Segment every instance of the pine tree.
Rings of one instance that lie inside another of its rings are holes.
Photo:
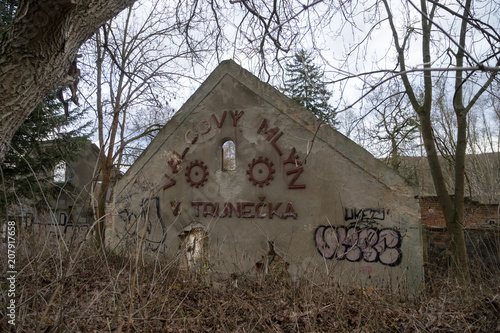
[[[68,118],[66,118],[54,91],[47,95],[35,109],[15,134],[11,142],[11,147],[1,168],[2,183],[0,187],[0,206],[14,207],[21,203],[40,208],[46,206],[46,201],[56,197],[62,189],[71,191],[71,184],[62,182],[58,183],[54,176],[54,170],[58,164],[72,162],[80,156],[89,143],[89,133],[85,133],[90,124],[76,125],[83,115],[83,111],[77,109],[71,110]],[[5,209],[0,214],[5,214]]]
[[[292,62],[286,65],[286,74],[288,78],[285,83],[285,93],[291,98],[307,109],[314,113],[320,120],[323,120],[331,125],[335,125],[333,109],[328,102],[332,94],[326,87],[326,85],[323,81],[324,73],[321,68],[313,63],[312,55],[303,50],[301,50],[294,55]]]
[[[0,31],[9,24],[11,23],[18,6],[18,0],[0,0]]]
[[[77,109],[71,111],[67,118],[61,109],[62,105],[56,97],[56,90],[52,90],[33,111],[13,136],[10,147],[0,171],[0,206],[4,207],[0,212],[0,216],[5,215],[9,207],[17,207],[21,203],[40,208],[47,204],[45,199],[53,199],[60,193],[61,189],[70,190],[71,184],[56,183],[58,179],[54,179],[54,171],[57,166],[76,160],[89,143],[88,138],[90,134],[85,132],[90,123],[82,125],[75,125],[84,113]],[[0,0],[0,34],[3,34],[5,29],[12,21],[19,4],[19,0]]]

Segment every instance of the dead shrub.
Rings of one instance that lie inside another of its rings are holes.
[[[411,300],[397,294],[370,288],[341,289],[334,283],[316,284],[305,279],[297,280],[268,278],[258,279],[242,275],[216,280],[205,275],[194,274],[178,269],[176,263],[161,261],[158,256],[136,260],[131,256],[123,256],[97,249],[90,241],[72,245],[62,244],[62,240],[47,242],[39,235],[19,240],[17,255],[17,332],[251,332],[439,332],[499,332],[500,301],[498,281],[482,281],[468,288],[456,286],[450,278],[434,274],[421,294]],[[11,329],[2,311],[0,331]],[[1,288],[2,303],[7,299],[5,288]]]

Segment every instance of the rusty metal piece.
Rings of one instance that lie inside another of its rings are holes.
[[[249,169],[245,172],[249,175],[248,179],[253,182],[253,185],[259,185],[259,187],[263,187],[264,184],[269,185],[269,181],[274,179],[273,174],[276,170],[273,168],[274,164],[267,158],[263,158],[262,156],[257,157],[259,158],[254,158],[251,163],[248,164]],[[256,174],[264,174],[265,177],[256,177]],[[267,167],[267,174],[263,173]],[[262,164],[258,167],[256,166]]]
[[[186,147],[183,152],[182,155],[178,153],[174,150],[173,153],[182,160],[182,158],[183,160],[186,154],[189,150],[189,147]]]
[[[291,152],[288,157],[288,158],[283,161],[283,165],[290,164],[294,164],[297,166],[303,165],[301,164],[303,163],[299,160],[299,156],[296,152],[296,148],[294,147],[293,147]]]
[[[230,110],[230,114],[233,119],[233,127],[237,127],[237,122],[239,119],[244,113],[244,111],[240,111],[234,110],[236,111]]]
[[[295,174],[291,181],[289,182],[288,187],[290,189],[301,189],[306,188],[306,184],[295,184],[296,181],[300,175],[303,171],[303,167],[302,166],[297,168],[286,171],[286,175],[289,176],[287,175]]]
[[[172,201],[170,202],[173,213],[174,216],[178,216],[179,215],[180,207],[181,202],[179,201],[180,202],[174,201]]]
[[[227,112],[228,111],[224,111],[221,117],[221,119],[219,122],[215,114],[212,114],[212,117],[215,121],[218,128],[221,128],[224,122]]]
[[[270,129],[268,129],[267,119],[264,119],[262,123],[257,132],[259,135],[264,129],[264,134],[267,135],[266,141],[270,141],[272,146],[273,146],[280,156],[284,155],[283,154],[283,153],[277,144],[277,142],[284,133],[280,131],[279,127],[275,127]]]
[[[188,165],[187,170],[185,174],[187,182],[189,182],[190,186],[194,186],[197,188],[204,185],[204,184],[207,180],[207,177],[209,174],[208,170],[207,172],[208,167],[201,161],[196,160],[192,162],[191,162],[189,166]]]
[[[171,177],[167,174],[165,172],[165,176],[168,180],[169,178],[169,183],[163,186],[163,190],[165,190],[175,185],[176,184],[176,180],[172,177]]]
[[[178,173],[182,165],[182,160],[180,159],[175,159],[171,158],[173,159],[169,159],[167,163],[168,165],[171,169],[173,173]]]

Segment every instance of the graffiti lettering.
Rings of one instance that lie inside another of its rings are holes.
[[[375,222],[375,220],[384,220],[386,215],[389,214],[389,210],[385,210],[384,208],[365,208],[361,209],[353,208],[344,208],[344,217],[345,221],[366,222]]]
[[[396,266],[400,264],[402,259],[401,244],[401,236],[398,230],[390,228],[384,228],[379,230],[376,228],[366,228],[360,229],[354,226],[350,227],[341,226],[337,227],[329,226],[321,226],[316,229],[315,236],[315,241],[318,251],[324,258],[329,259],[347,260],[351,262],[355,262],[363,260],[366,262],[379,262],[388,266]]]
[[[68,221],[68,217],[66,213],[65,212],[61,212],[60,214],[59,212],[59,225],[63,225],[62,226],[66,225],[67,221]]]
[[[292,202],[288,202],[283,212],[279,210],[282,204],[281,202],[274,204],[270,202],[264,202],[262,201],[257,203],[253,202],[236,202],[238,203],[225,202],[221,204],[217,202],[212,202],[192,201],[190,205],[194,207],[194,216],[197,217],[216,217],[223,218],[227,217],[232,218],[234,213],[235,218],[258,218],[262,219],[266,217],[272,219],[274,215],[281,219],[286,219],[290,217],[297,219],[298,214],[296,212]],[[264,213],[266,206],[269,214]]]
[[[141,215],[142,219],[146,222],[146,247],[153,251],[157,251],[164,242],[166,237],[166,226],[162,218],[160,210],[160,201],[159,197],[144,198],[141,205]],[[155,228],[160,227],[161,229],[159,233]]]
[[[131,212],[127,209],[119,210],[119,216],[126,224],[126,232],[131,236],[137,237],[140,236],[144,227],[146,228],[145,233],[145,244],[146,248],[152,251],[158,251],[163,244],[166,238],[166,225],[162,218],[160,210],[160,201],[159,197],[153,197],[151,198],[143,198],[141,205],[141,211],[138,217],[135,212]],[[146,225],[141,224],[146,222]]]

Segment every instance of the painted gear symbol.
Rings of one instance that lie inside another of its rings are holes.
[[[273,164],[268,158],[264,158],[260,155],[258,158],[254,158],[251,163],[248,164],[249,169],[245,172],[249,175],[248,179],[253,182],[254,186],[258,184],[262,188],[264,184],[269,185],[269,181],[273,179],[273,173],[275,173],[275,169],[273,168]],[[256,177],[258,174],[265,174],[260,177]],[[267,176],[265,173],[267,167]]]
[[[197,189],[199,186],[203,186],[206,181],[207,181],[207,177],[209,173],[207,170],[207,166],[201,161],[196,160],[192,162],[191,162],[189,166],[188,165],[187,170],[185,174],[187,182],[189,182],[191,186],[195,186]]]

